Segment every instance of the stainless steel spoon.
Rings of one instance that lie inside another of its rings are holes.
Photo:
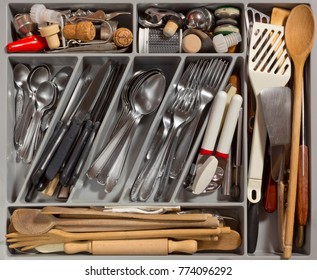
[[[33,117],[25,139],[25,142],[21,150],[20,155],[24,162],[29,163],[31,162],[36,148],[36,143],[38,136],[39,131],[42,117],[44,112],[50,108],[54,103],[56,96],[56,88],[53,83],[49,81],[44,81],[39,87],[35,94],[36,110]]]
[[[50,71],[47,65],[40,65],[32,69],[27,79],[29,87],[31,91],[29,93],[29,98],[27,98],[27,102],[23,116],[22,120],[21,121],[18,125],[17,130],[19,130],[20,135],[19,142],[19,146],[22,146],[24,142],[28,128],[30,122],[35,108],[34,101],[34,94],[37,90],[40,84],[45,81],[48,81],[50,76]]]
[[[15,97],[15,120],[16,118],[14,133],[14,143],[17,145],[19,141],[20,134],[18,133],[21,131],[16,128],[20,125],[18,125],[22,118],[24,106],[25,95],[29,93],[29,89],[27,81],[27,78],[30,72],[29,68],[25,65],[21,63],[19,63],[14,67],[13,72],[14,82],[18,89],[18,90]]]
[[[132,138],[129,137],[130,133],[134,133],[137,126],[143,116],[151,113],[157,109],[162,99],[165,92],[165,82],[166,84],[165,76],[161,73],[157,73],[150,76],[139,87],[135,88],[134,92],[129,99],[131,106],[131,110],[129,113],[129,118],[125,124],[111,140],[95,161],[87,172],[87,176],[90,178],[96,178],[103,168],[108,169],[108,162],[110,167],[114,164],[116,159],[115,155],[121,150],[117,148],[123,147],[126,140]]]

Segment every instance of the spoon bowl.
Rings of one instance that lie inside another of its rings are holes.
[[[44,81],[46,82],[41,83],[37,91],[34,96],[35,98],[37,109],[37,111],[43,111],[43,109],[47,110],[48,109],[53,105],[56,95],[55,93],[56,89],[54,83],[53,83],[49,81]]]
[[[20,63],[16,65],[13,70],[14,81],[17,87],[21,89],[25,92],[28,92],[29,90],[27,79],[30,73],[30,71],[28,67],[24,64]]]
[[[161,102],[163,97],[166,81],[165,76],[160,73],[155,73],[157,74],[152,75],[145,80],[140,86],[135,93],[132,98],[132,105],[135,110],[142,115],[146,115],[151,113],[157,109]]]
[[[41,83],[45,81],[48,81],[50,76],[50,72],[48,66],[44,65],[40,65],[36,67],[31,71],[29,76],[28,77],[28,81],[29,87],[33,93],[36,92]]]
[[[67,85],[68,82],[73,70],[72,67],[68,66],[65,67],[64,67],[59,71],[58,71],[52,79],[51,81],[55,84],[58,90],[58,94],[61,94],[64,90]]]

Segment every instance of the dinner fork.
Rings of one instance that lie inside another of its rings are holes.
[[[191,91],[185,88],[180,96],[176,101],[175,107],[173,111],[172,125],[169,131],[168,135],[153,164],[150,165],[149,170],[141,183],[139,194],[139,201],[146,201],[151,195],[156,186],[161,183],[161,179],[165,172],[169,173],[167,164],[170,152],[173,152],[175,140],[178,137],[182,127],[194,117],[195,113],[195,102],[191,102],[195,99],[190,95]],[[158,192],[160,198],[165,188],[164,188],[159,187]]]

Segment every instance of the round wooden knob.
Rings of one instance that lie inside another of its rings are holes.
[[[131,31],[127,28],[119,28],[114,32],[113,36],[113,40],[115,44],[119,47],[127,47],[132,43],[133,39],[133,35]]]
[[[197,53],[201,49],[202,43],[200,39],[197,35],[193,34],[189,34],[183,38],[182,44],[182,48],[184,52],[189,53]]]

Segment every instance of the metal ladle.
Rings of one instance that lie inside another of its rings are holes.
[[[56,89],[55,84],[49,81],[44,81],[46,82],[41,83],[34,97],[35,98],[36,110],[33,117],[25,139],[25,144],[21,150],[21,156],[26,163],[31,163],[36,147],[36,143],[38,136],[39,131],[42,117],[45,111],[53,106],[56,95]]]

